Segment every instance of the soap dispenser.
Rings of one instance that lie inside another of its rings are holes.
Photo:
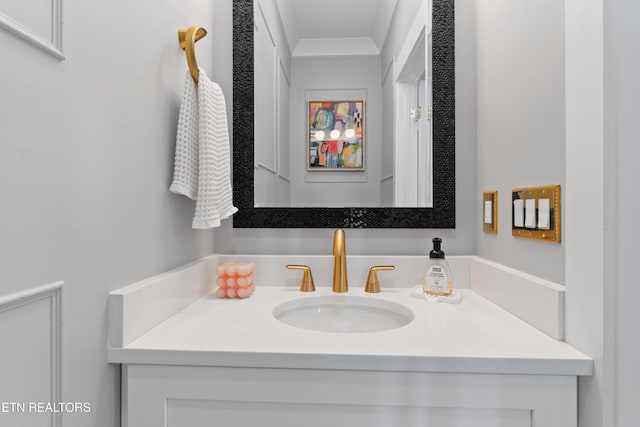
[[[429,254],[429,260],[425,267],[422,278],[422,286],[425,293],[438,296],[447,295],[451,295],[453,286],[451,272],[445,257],[445,253],[441,249],[442,239],[436,237],[432,239],[433,247]]]

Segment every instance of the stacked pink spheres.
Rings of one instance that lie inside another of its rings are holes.
[[[251,296],[255,290],[254,279],[254,263],[231,262],[227,262],[217,268],[216,272],[218,277],[217,282],[218,287],[216,294],[218,298],[239,298],[243,299]]]

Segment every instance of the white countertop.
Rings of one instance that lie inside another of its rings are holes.
[[[332,294],[331,288],[318,288],[314,294],[305,294],[292,287],[258,286],[253,296],[244,300],[218,299],[214,296],[199,299],[122,348],[109,347],[109,361],[113,363],[245,367],[403,371],[454,373],[569,375],[592,375],[593,361],[565,343],[553,339],[469,289],[460,289],[465,296],[459,305],[436,303],[410,298],[408,288],[385,289],[379,294],[367,294],[360,288],[350,288],[349,295],[388,299],[409,307],[415,315],[413,322],[398,329],[367,333],[327,333],[296,328],[280,322],[271,315],[274,307],[283,302],[296,298]]]

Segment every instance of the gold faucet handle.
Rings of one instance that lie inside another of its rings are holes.
[[[372,293],[380,293],[380,288],[379,283],[377,275],[377,271],[382,270],[395,270],[395,266],[389,265],[383,266],[375,266],[371,267],[368,276],[365,288],[365,292]]]
[[[310,266],[302,265],[286,265],[286,269],[294,269],[303,271],[303,275],[300,287],[300,292],[315,292],[315,286]]]

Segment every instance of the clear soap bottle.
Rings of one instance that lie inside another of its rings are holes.
[[[433,238],[433,248],[429,255],[429,260],[426,265],[422,277],[422,286],[425,293],[438,296],[447,295],[451,294],[453,286],[451,272],[448,264],[445,258],[445,254],[441,249],[442,240],[439,238]]]

